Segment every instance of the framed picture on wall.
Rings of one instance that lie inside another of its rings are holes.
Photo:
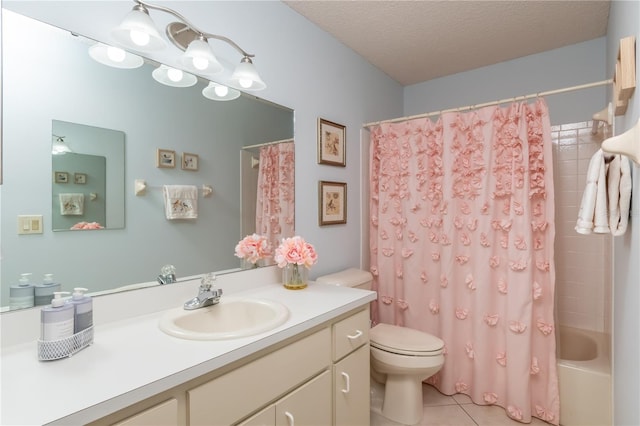
[[[196,154],[188,153],[184,152],[183,154],[182,152],[182,170],[197,171],[199,168],[199,156]]]
[[[176,164],[176,155],[175,151],[171,150],[163,149],[157,149],[156,163],[156,167],[161,168],[175,168]]]
[[[74,173],[74,183],[77,184],[86,184],[87,182],[87,174],[83,173]]]
[[[342,125],[320,118],[318,119],[318,163],[323,164],[346,167],[346,127]]]
[[[69,173],[67,172],[58,171],[54,171],[54,179],[55,183],[60,183],[65,184],[69,182]]]
[[[340,182],[320,181],[318,190],[319,192],[319,226],[338,224],[345,224],[347,221],[347,184]]]

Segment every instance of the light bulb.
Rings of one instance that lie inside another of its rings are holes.
[[[246,88],[250,88],[252,85],[252,80],[248,79],[244,79],[240,78],[238,81],[241,87]]]
[[[173,68],[169,68],[167,71],[167,75],[170,80],[174,82],[178,82],[182,80],[183,76],[183,71],[178,69]]]
[[[136,30],[131,30],[130,33],[130,37],[133,42],[134,43],[139,46],[144,46],[148,45],[150,41],[150,37],[148,33],[142,31]]]
[[[214,88],[214,92],[215,92],[217,96],[223,97],[227,95],[229,91],[228,87],[220,85]]]
[[[112,46],[108,46],[107,49],[107,54],[108,58],[114,62],[118,62],[119,63],[123,61],[125,59],[126,53],[123,49],[116,47]]]
[[[201,71],[206,69],[209,65],[209,60],[205,58],[201,57],[193,57],[192,60],[193,65],[196,69],[201,70]]]

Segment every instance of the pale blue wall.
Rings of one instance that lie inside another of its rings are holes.
[[[606,41],[604,37],[597,39],[464,72],[405,87],[404,92],[404,112],[407,116],[446,109],[494,101],[605,80],[607,76],[605,64]],[[606,87],[601,87],[545,97],[550,110],[550,117],[553,124],[576,122],[589,120],[594,113],[603,109],[606,105]]]
[[[614,307],[614,365],[614,425],[636,426],[640,424],[640,355],[640,167],[634,165],[633,172],[632,216],[627,232],[624,236],[614,238],[614,285],[613,289]],[[607,40],[607,76],[612,79],[620,39],[629,36],[636,36],[636,88],[625,115],[616,117],[615,123],[617,135],[635,125],[640,117],[640,97],[638,65],[640,62],[640,1],[612,1],[609,17]]]

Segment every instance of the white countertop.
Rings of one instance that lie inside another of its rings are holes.
[[[0,423],[4,425],[35,424],[85,424],[228,364],[375,300],[375,292],[310,283],[308,288],[297,291],[285,290],[281,284],[270,284],[234,293],[234,296],[244,296],[277,301],[287,306],[290,313],[287,322],[271,331],[248,337],[219,341],[198,341],[184,340],[169,336],[159,329],[158,321],[165,310],[102,324],[96,322],[94,329],[94,344],[70,357],[56,361],[40,362],[37,358],[37,343],[33,341],[3,348],[1,360],[2,385]]]

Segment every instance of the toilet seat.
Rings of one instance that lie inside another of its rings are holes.
[[[381,323],[370,329],[370,343],[372,347],[388,352],[402,355],[427,357],[441,355],[444,347],[444,342],[440,339],[430,334],[413,329]]]

